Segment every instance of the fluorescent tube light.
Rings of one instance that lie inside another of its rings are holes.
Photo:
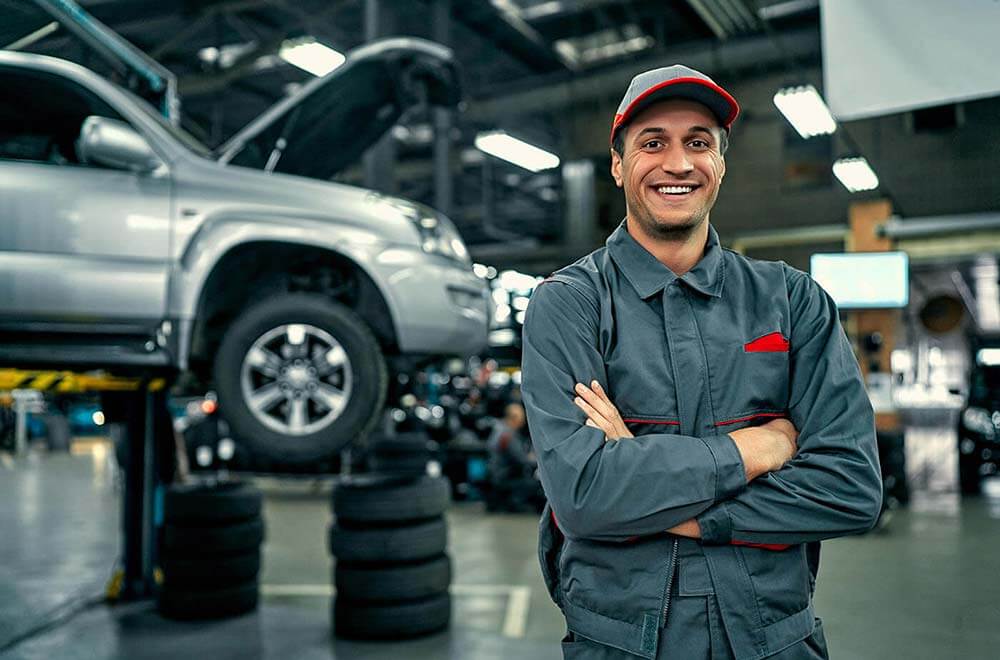
[[[1000,365],[1000,349],[996,348],[985,348],[979,350],[977,354],[977,363],[984,366],[995,366]]]
[[[475,145],[479,150],[512,163],[533,172],[554,168],[560,164],[560,160],[556,155],[513,137],[501,131],[482,133],[475,138]]]
[[[862,191],[872,190],[878,187],[879,181],[877,176],[864,157],[838,159],[833,165],[834,174],[851,193]]]
[[[343,64],[346,57],[341,53],[309,37],[304,39],[288,40],[283,43],[279,51],[280,58],[293,65],[318,77],[324,76]]]
[[[786,118],[803,138],[809,138],[817,135],[830,134],[836,131],[836,123],[825,103],[815,88],[811,85],[785,88],[778,91],[773,98],[774,103]]]

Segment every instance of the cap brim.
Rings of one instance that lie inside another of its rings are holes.
[[[735,99],[722,88],[709,81],[698,78],[688,77],[669,80],[652,87],[639,96],[620,114],[616,115],[611,132],[612,141],[619,128],[648,106],[667,99],[685,99],[695,101],[709,108],[722,127],[728,131],[739,114],[740,108]]]

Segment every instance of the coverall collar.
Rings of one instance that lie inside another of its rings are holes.
[[[645,299],[659,292],[675,280],[680,279],[692,288],[705,295],[713,297],[720,297],[724,280],[724,260],[717,232],[710,223],[704,255],[691,270],[679,278],[642,246],[628,233],[624,219],[616,230],[607,238],[606,244],[610,254],[615,263],[636,290],[640,297]]]

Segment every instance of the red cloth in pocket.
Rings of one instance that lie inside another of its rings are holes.
[[[744,345],[744,352],[789,352],[789,341],[778,331],[762,336]]]

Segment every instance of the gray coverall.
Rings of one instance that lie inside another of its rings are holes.
[[[524,329],[522,392],[543,486],[550,504],[540,521],[539,556],[547,588],[566,618],[569,632],[562,647],[566,658],[824,658],[827,654],[822,628],[811,607],[822,539],[868,531],[879,517],[882,488],[876,448],[873,412],[833,300],[806,274],[780,262],[757,261],[722,248],[712,227],[702,260],[679,278],[630,237],[623,222],[602,248],[554,274],[537,288],[529,305]],[[799,431],[797,455],[781,469],[747,483],[743,462],[728,432],[778,417],[787,417]],[[607,443],[602,431],[585,425],[585,414],[573,404],[575,383],[601,382],[636,438]],[[702,540],[681,539],[663,531],[694,517],[701,524]]]

